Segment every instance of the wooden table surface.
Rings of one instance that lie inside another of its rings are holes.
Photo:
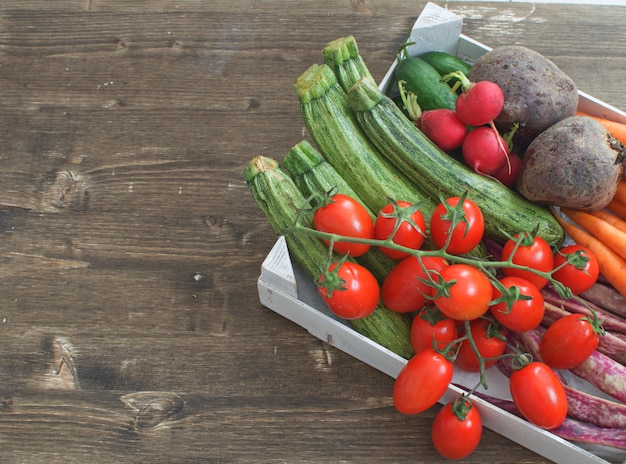
[[[429,431],[435,408],[417,417],[400,416],[391,404],[392,379],[326,344],[260,304],[256,286],[261,264],[277,237],[251,197],[241,174],[248,159],[260,154],[281,159],[290,147],[307,136],[292,85],[297,75],[319,59],[325,42],[352,33],[375,78],[382,79],[407,31],[427,2],[406,0],[148,1],[102,0],[3,0],[0,4],[0,430],[0,463],[443,463],[430,444]],[[548,56],[573,78],[581,90],[626,109],[625,82],[626,7],[517,3],[441,2],[464,18],[464,32],[487,45],[524,44]],[[478,450],[462,462],[549,462],[487,429]]]

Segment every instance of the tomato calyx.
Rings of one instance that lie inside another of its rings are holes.
[[[496,283],[497,288],[501,295],[490,303],[490,307],[496,305],[500,303],[505,303],[506,307],[506,311],[503,312],[503,314],[508,314],[512,311],[514,303],[518,301],[525,300],[531,300],[533,297],[526,295],[522,294],[520,289],[518,286],[514,285],[507,287],[503,285],[499,282]]]
[[[395,219],[395,224],[392,232],[387,240],[391,244],[393,238],[404,221],[409,224],[419,233],[425,237],[426,235],[425,231],[417,224],[413,218],[414,213],[421,210],[420,209],[425,202],[420,202],[406,206],[401,206],[398,202],[391,198],[387,199],[392,206],[392,210],[390,213],[382,212],[380,213],[381,217],[392,219]]]
[[[332,266],[329,261],[326,267],[320,270],[320,276],[317,282],[317,286],[325,289],[328,297],[332,297],[333,292],[337,290],[342,291],[348,290],[346,280],[339,276],[339,271],[341,268],[342,264],[346,262],[348,255],[345,255],[338,261],[336,266]]]
[[[419,317],[433,326],[439,322],[448,318],[437,308],[433,305],[428,304],[418,313],[417,317]]]
[[[595,335],[599,337],[605,335],[605,329],[603,325],[603,321],[599,319],[598,315],[596,311],[590,308],[592,316],[584,315],[579,315],[582,316],[578,319],[587,321],[591,326]]]
[[[513,371],[517,371],[522,369],[534,361],[533,356],[529,353],[522,352],[516,351],[510,355],[511,359],[511,367]]]
[[[473,407],[473,405],[469,398],[466,394],[462,394],[453,400],[452,405],[452,411],[457,418],[462,421],[466,419],[469,412]]]
[[[447,199],[440,197],[440,202],[445,206],[445,213],[441,215],[441,219],[449,221],[451,224],[450,231],[455,230],[457,225],[461,223],[466,225],[463,236],[467,236],[469,223],[468,223],[463,206],[468,194],[466,189],[461,195],[458,202],[453,206]],[[452,238],[452,232],[448,236],[444,249],[447,248]]]

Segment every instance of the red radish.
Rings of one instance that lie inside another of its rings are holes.
[[[417,126],[424,134],[444,152],[451,151],[460,147],[467,133],[467,128],[465,124],[461,122],[454,111],[446,108],[437,109],[424,111],[418,121]]]
[[[449,80],[456,77],[459,81],[458,85],[462,87],[463,91],[457,99],[455,108],[457,115],[461,121],[470,126],[482,126],[490,123],[502,112],[504,105],[504,95],[502,90],[498,84],[494,82],[485,80],[472,83],[463,73],[455,72],[444,76],[444,80]]]
[[[470,131],[465,138],[462,147],[462,156],[467,165],[479,173],[485,175],[492,176],[505,166],[507,165],[508,150],[507,143],[494,127],[487,126],[480,126]]]
[[[497,172],[492,176],[504,185],[512,189],[516,184],[517,178],[520,170],[521,164],[521,157],[517,153],[513,152],[508,152],[509,163],[505,163],[503,167]]]
[[[479,126],[490,123],[501,113],[504,105],[504,96],[502,90],[496,83],[489,81],[480,81],[471,85],[468,89],[463,91],[459,96],[456,103],[456,111],[459,118],[468,125],[473,126]]]

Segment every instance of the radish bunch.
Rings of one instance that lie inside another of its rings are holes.
[[[466,75],[460,72],[455,72],[442,77],[447,81],[455,78],[456,82],[453,90],[460,86],[462,91],[458,97],[454,111],[447,109],[436,109],[422,112],[416,126],[443,151],[449,152],[460,148],[464,162],[479,174],[493,177],[511,189],[515,184],[520,162],[519,156],[510,151],[509,142],[497,130],[493,122],[504,108],[504,94],[498,84],[488,81],[470,82]]]

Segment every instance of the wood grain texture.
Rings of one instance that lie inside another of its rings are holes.
[[[342,35],[353,34],[375,78],[382,78],[406,32],[424,6],[424,1],[255,1],[47,1],[3,0],[0,4],[0,276],[0,463],[365,463],[444,462],[430,446],[429,429],[436,408],[416,418],[398,415],[390,402],[392,379],[318,340],[260,304],[255,286],[262,260],[277,238],[250,196],[241,174],[251,156],[262,154],[281,159],[290,147],[307,136],[292,86],[295,78],[313,62],[320,62],[323,44]],[[465,33],[489,45],[521,43],[546,54],[575,79],[582,90],[626,109],[623,87],[626,8],[518,3],[447,2],[447,8],[465,17]],[[478,451],[462,462],[548,462],[487,429]]]

